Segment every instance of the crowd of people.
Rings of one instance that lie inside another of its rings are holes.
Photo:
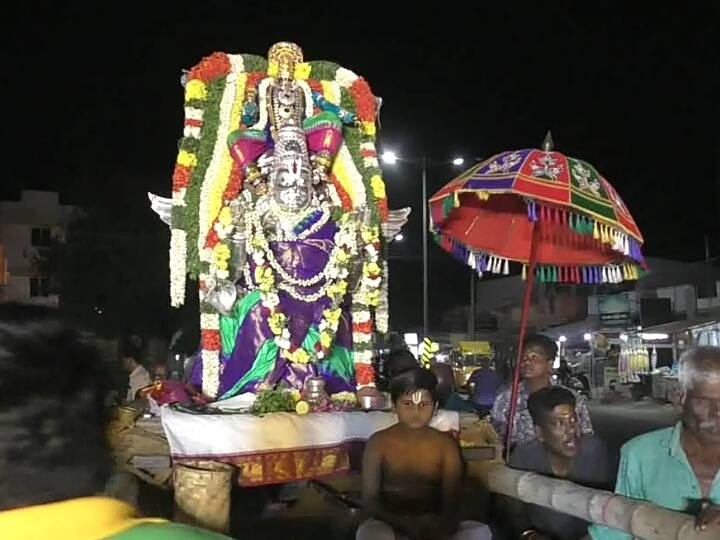
[[[225,538],[216,534],[163,520],[138,518],[136,508],[102,494],[113,467],[105,435],[108,381],[90,336],[59,320],[50,309],[3,304],[0,308],[0,538],[11,540],[50,538],[141,540]],[[623,447],[618,471],[610,470],[608,451],[593,429],[584,398],[552,382],[551,369],[557,350],[553,340],[536,334],[526,339],[520,368],[522,375],[508,466],[601,489],[614,489],[618,494],[695,516],[697,529],[720,532],[720,348],[697,348],[682,357],[682,417],[675,426],[636,437]],[[627,534],[507,497],[495,497],[488,524],[463,519],[460,501],[465,466],[456,439],[429,427],[439,403],[437,375],[419,366],[412,355],[402,352],[389,361],[390,392],[399,423],[372,436],[366,445],[362,468],[362,499],[367,518],[357,530],[357,539],[447,539],[610,540],[630,538]],[[506,432],[511,395],[509,386],[500,387],[491,405],[487,397],[489,387],[500,383],[476,377],[485,409],[499,434]],[[125,355],[124,364],[129,376],[127,400],[136,399],[138,392],[164,373],[147,372],[136,356]]]

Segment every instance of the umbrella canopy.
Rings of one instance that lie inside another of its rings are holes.
[[[645,264],[641,251],[642,235],[625,204],[611,184],[589,163],[551,150],[551,139],[547,138],[543,150],[529,149],[503,152],[471,168],[451,181],[430,199],[431,224],[437,242],[446,250],[481,272],[509,273],[509,261],[522,262],[524,273],[533,253],[537,280],[541,282],[574,283],[613,283],[641,278]]]

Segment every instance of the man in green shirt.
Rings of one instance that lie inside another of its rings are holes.
[[[227,537],[162,520],[137,520],[133,507],[113,499],[95,495],[101,492],[110,472],[111,460],[105,437],[105,416],[103,402],[109,387],[103,365],[95,346],[86,335],[60,321],[53,311],[45,308],[6,304],[0,306],[0,537],[5,540],[221,540]]]
[[[680,380],[683,391],[682,403],[683,411],[681,420],[676,426],[636,437],[623,447],[617,481],[616,493],[696,516],[696,527],[700,530],[713,530],[720,538],[720,347],[701,347],[686,354],[681,360]],[[593,526],[589,529],[593,540],[627,540],[631,536],[609,528]]]

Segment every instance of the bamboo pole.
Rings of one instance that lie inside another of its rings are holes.
[[[717,540],[717,530],[700,532],[695,530],[693,517],[644,502],[631,499],[605,491],[583,487],[568,481],[547,477],[534,473],[511,469],[501,464],[490,462],[469,462],[468,467],[469,475],[479,481],[490,491],[577,517],[596,524],[611,527],[645,540]]]

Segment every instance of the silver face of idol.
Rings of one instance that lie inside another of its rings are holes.
[[[305,209],[311,202],[312,192],[311,174],[305,136],[301,130],[292,128],[285,128],[280,130],[276,143],[272,167],[271,180],[272,196],[275,202],[283,211],[295,212]]]
[[[273,197],[276,203],[285,211],[298,211],[306,208],[310,201],[311,195],[311,184],[308,175],[303,174],[303,159],[298,155],[296,158],[289,160],[283,160],[283,162],[275,171],[273,183]]]

